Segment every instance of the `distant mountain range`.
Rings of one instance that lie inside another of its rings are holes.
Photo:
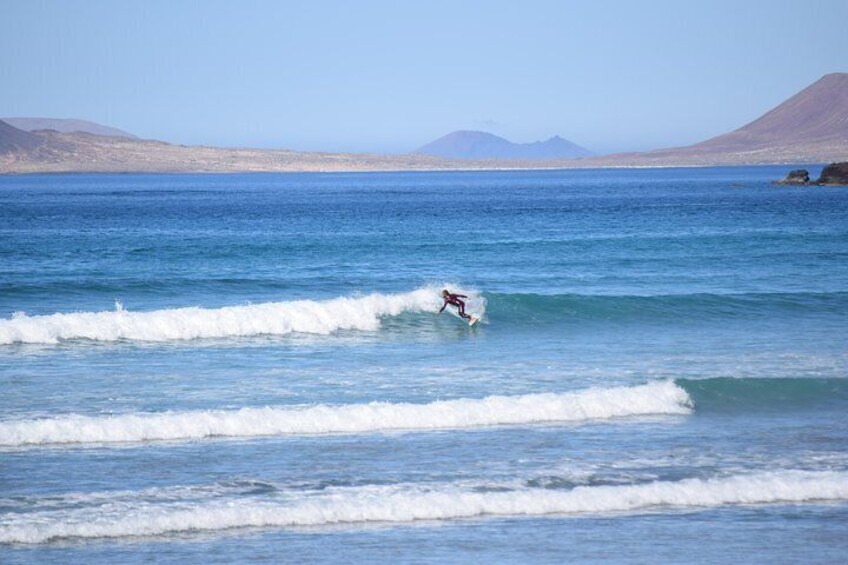
[[[591,151],[556,135],[545,141],[521,144],[511,142],[506,139],[486,132],[476,131],[455,131],[419,148],[415,153],[453,159],[489,159],[546,160],[579,158],[594,155]]]
[[[77,120],[11,119],[31,132],[0,120],[0,173],[53,172],[187,172],[433,170],[461,169],[686,166],[837,162],[848,161],[848,73],[836,73],[827,75],[752,122],[734,131],[691,146],[644,152],[587,157],[587,150],[557,137],[544,142],[517,144],[484,132],[456,132],[421,148],[417,154],[396,155],[311,153],[282,150],[236,149],[179,146],[159,141],[138,139],[120,130]]]
[[[0,118],[3,121],[16,128],[27,132],[31,132],[39,130],[52,130],[64,133],[80,132],[103,136],[120,137],[132,139],[138,138],[134,135],[119,129],[88,121],[75,119],[41,118]]]

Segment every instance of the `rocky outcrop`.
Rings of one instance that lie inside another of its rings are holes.
[[[833,163],[824,167],[817,181],[811,182],[807,169],[798,169],[790,171],[783,179],[772,183],[776,185],[803,186],[843,186],[848,185],[848,162],[841,162],[837,163]]]
[[[832,163],[824,168],[815,184],[822,186],[835,186],[848,185],[848,162],[842,162],[838,163]]]
[[[773,182],[777,185],[805,185],[809,184],[810,179],[808,170],[802,169],[797,169],[791,171],[781,180]]]

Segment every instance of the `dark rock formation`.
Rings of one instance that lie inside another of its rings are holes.
[[[784,179],[773,182],[777,185],[805,185],[809,184],[810,179],[808,170],[802,169],[797,169],[789,172]]]
[[[808,171],[804,169],[791,170],[782,180],[772,182],[776,185],[805,186],[839,186],[848,185],[848,162],[840,162],[828,165],[823,169],[819,177],[815,182],[811,182]]]
[[[842,162],[829,164],[822,171],[819,178],[815,184],[823,186],[831,186],[848,185],[848,162]]]

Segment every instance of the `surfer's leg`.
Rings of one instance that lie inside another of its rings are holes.
[[[459,300],[458,311],[458,312],[461,318],[466,319],[471,317],[471,316],[465,313],[465,306],[464,302],[460,301]]]

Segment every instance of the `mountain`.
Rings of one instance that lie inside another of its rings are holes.
[[[722,135],[692,146],[699,149],[712,151],[735,150],[747,150],[766,147],[808,143],[835,142],[848,142],[848,73],[832,73],[823,77],[754,121],[730,133]]]
[[[119,129],[88,121],[75,119],[43,118],[0,118],[1,120],[14,127],[24,131],[29,132],[40,130],[52,130],[64,133],[82,132],[101,136],[120,137],[132,139],[138,138],[134,135]]]
[[[514,143],[490,133],[477,131],[456,131],[419,148],[416,153],[445,158],[460,159],[542,159],[547,160],[584,157],[592,155],[591,151],[562,138],[555,136],[546,141],[522,144]]]
[[[0,121],[0,155],[32,150],[42,145],[43,139],[37,135],[18,129],[3,121]]]
[[[419,154],[393,155],[319,153],[241,148],[187,147],[155,141],[80,132],[64,133],[52,127],[27,132],[0,121],[0,173],[75,172],[218,172],[375,171],[528,168],[653,167],[839,162],[848,160],[848,73],[827,75],[752,122],[734,131],[694,145],[646,152],[574,158],[587,155],[586,150],[558,137],[539,143],[517,144],[484,132],[455,132],[420,149]]]
[[[600,159],[627,165],[683,165],[801,163],[816,163],[848,160],[848,73],[832,73],[823,77],[750,123],[736,130],[690,146],[656,150],[652,152],[611,155]]]

